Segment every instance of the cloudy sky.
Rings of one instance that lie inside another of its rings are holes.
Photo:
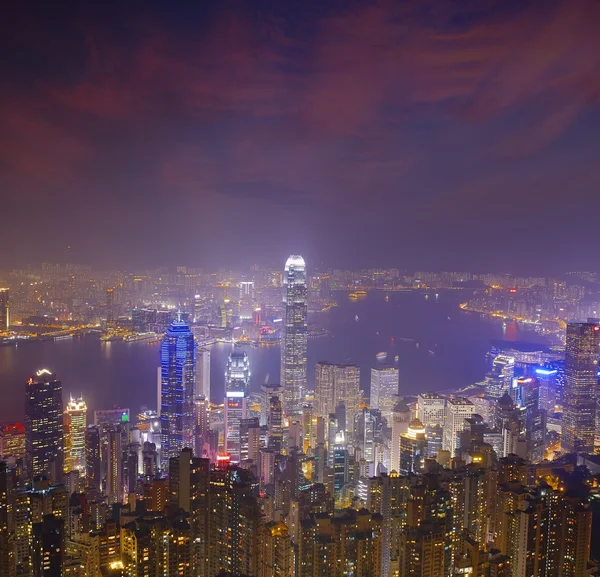
[[[195,1],[191,2],[14,2],[0,22],[0,120],[1,268],[39,260],[72,260],[117,266],[180,264],[207,266],[279,261],[292,251],[304,254],[310,262],[333,266],[371,266],[544,272],[599,268],[596,220],[600,206],[600,5],[597,0],[403,0],[362,1],[344,0]]]

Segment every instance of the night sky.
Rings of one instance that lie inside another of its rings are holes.
[[[193,2],[13,2],[4,7],[0,25],[0,237],[0,268],[41,260],[90,262],[101,266],[168,265],[217,266],[284,261],[288,253],[302,253],[310,263],[346,267],[374,265],[407,268],[491,270],[540,273],[581,269],[598,270],[598,213],[600,206],[600,2],[596,0],[455,0],[356,2],[349,0],[270,0],[237,2],[201,0]]]

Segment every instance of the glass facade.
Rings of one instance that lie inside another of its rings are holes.
[[[247,406],[248,388],[250,377],[250,371],[249,360],[246,352],[233,351],[229,356],[225,376],[225,451],[231,456],[231,462],[239,462],[241,458],[240,433],[241,421],[247,418]]]
[[[598,358],[600,350],[600,326],[592,323],[575,323],[567,325],[566,355],[565,360],[565,377],[564,406],[562,430],[562,448],[564,452],[593,453],[594,449],[595,428],[598,381]]]
[[[172,322],[170,327],[167,331],[161,345],[161,403],[160,412],[161,434],[161,466],[166,470],[170,458],[178,455],[185,446],[193,447],[194,415],[194,400],[196,369],[196,350],[194,337],[187,323],[179,319]]]
[[[281,372],[280,381],[284,391],[284,409],[287,414],[291,414],[301,409],[307,378],[307,337],[308,333],[307,316],[307,283],[306,266],[303,258],[298,255],[292,255],[287,260],[284,271],[284,320],[282,334],[281,361]]]

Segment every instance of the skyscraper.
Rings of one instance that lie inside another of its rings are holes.
[[[9,288],[0,288],[0,334],[7,331],[9,327],[10,323],[9,306]]]
[[[239,462],[241,458],[240,449],[240,429],[241,421],[247,417],[247,406],[248,388],[250,377],[250,369],[248,357],[246,352],[232,351],[228,358],[225,376],[225,436],[224,443],[226,452],[230,454],[232,462]]]
[[[194,336],[186,322],[179,318],[172,322],[170,327],[167,331],[161,345],[161,410],[160,414],[161,430],[161,466],[166,469],[170,457],[178,455],[184,446],[192,446],[194,429],[193,423],[196,368],[196,352]]]
[[[307,336],[308,332],[307,319],[307,284],[306,267],[304,259],[298,255],[291,255],[286,262],[284,272],[284,314],[282,332],[281,361],[281,370],[280,381],[284,391],[284,409],[287,415],[300,409],[306,384],[307,374]]]
[[[399,373],[397,368],[392,366],[375,367],[371,369],[371,389],[370,400],[371,408],[380,410],[382,414],[386,419],[390,419],[394,406],[397,401],[395,397],[398,395],[399,377]]]
[[[598,382],[598,359],[600,352],[600,326],[594,323],[572,323],[567,326],[566,350],[565,361],[565,379],[564,406],[562,430],[562,448],[565,452],[592,453],[594,449],[595,425]]]
[[[446,417],[443,430],[443,449],[450,451],[451,456],[454,456],[456,451],[460,448],[460,432],[465,428],[465,419],[469,417],[475,413],[475,406],[468,399],[460,397],[452,398],[447,401]]]
[[[48,369],[41,369],[26,382],[25,420],[27,453],[30,466],[29,470],[32,476],[45,475],[56,481],[61,477],[63,469],[63,417],[62,384]]]
[[[87,408],[86,404],[82,398],[76,399],[71,398],[64,413],[64,438],[65,442],[64,465],[64,472],[77,471],[84,476],[86,472],[86,454],[85,433],[87,425]]]
[[[316,363],[315,372],[315,406],[317,415],[326,419],[342,405],[345,407],[346,421],[344,429],[348,434],[353,434],[355,417],[359,410],[360,398],[360,371],[358,366],[354,364],[334,364],[324,361]]]
[[[210,351],[206,349],[199,349],[197,352],[197,357],[196,361],[197,365],[196,378],[196,397],[204,396],[206,400],[210,402]]]

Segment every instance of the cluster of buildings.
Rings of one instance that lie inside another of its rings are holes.
[[[223,405],[210,405],[210,353],[200,348],[184,314],[170,321],[161,342],[156,411],[143,410],[134,418],[127,409],[96,410],[90,423],[84,399],[63,400],[61,381],[48,369],[41,369],[25,383],[25,422],[5,425],[0,431],[0,577],[160,576],[337,577],[589,577],[600,573],[592,561],[592,520],[598,517],[600,462],[593,457],[598,433],[598,359],[600,355],[600,325],[593,320],[569,325],[561,380],[552,365],[516,360],[504,351],[494,354],[483,388],[447,394],[423,393],[412,399],[399,395],[398,368],[381,364],[371,369],[369,399],[360,389],[360,367],[320,360],[315,366],[314,391],[307,388],[308,295],[309,282],[303,258],[294,254],[286,261],[282,277],[280,383],[261,386],[260,411],[250,408],[251,367],[246,351],[234,346],[225,367]],[[252,316],[252,286],[242,286],[240,313]],[[561,420],[553,409],[563,407]]]

